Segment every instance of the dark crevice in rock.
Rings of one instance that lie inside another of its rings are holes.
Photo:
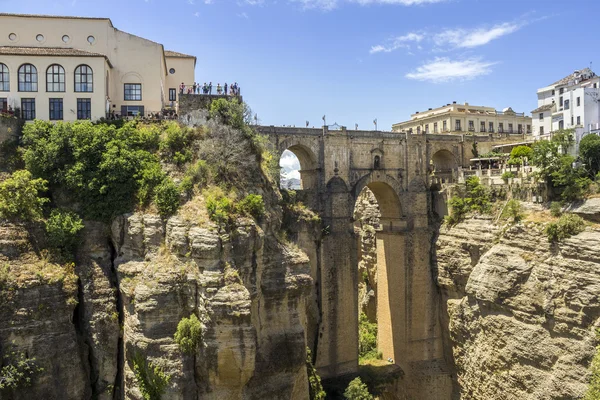
[[[322,270],[321,261],[322,263],[321,254],[321,240],[315,240],[316,247],[316,251],[317,257],[316,256],[317,270],[316,274],[317,278],[315,284],[318,318],[315,331],[313,347],[311,350],[312,360],[312,364],[315,365],[316,363],[318,346],[322,324],[322,317],[323,313],[322,306],[322,281],[321,276]]]
[[[95,385],[97,378],[97,374],[94,373],[92,358],[92,349],[86,336],[85,323],[85,316],[84,293],[83,284],[80,278],[77,281],[77,298],[78,302],[74,309],[72,319],[79,344],[80,354],[82,365],[86,367],[85,371],[88,378],[88,386],[93,398],[97,398],[97,394],[95,391]]]
[[[120,400],[124,398],[124,344],[122,330],[124,323],[124,312],[123,301],[119,283],[118,275],[116,270],[115,261],[117,257],[117,253],[112,241],[107,241],[111,252],[111,284],[116,290],[116,295],[119,329],[120,327],[118,343],[117,364],[117,370],[113,392],[113,400]]]

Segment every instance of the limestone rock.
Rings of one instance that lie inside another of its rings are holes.
[[[588,230],[557,245],[549,245],[541,225],[530,223],[501,228],[484,219],[469,219],[448,230],[442,230],[437,243],[437,265],[438,283],[447,302],[448,322],[461,399],[526,400],[580,398],[586,390],[589,363],[594,352],[595,335],[594,330],[600,323],[600,256],[597,250],[600,243],[600,232]]]

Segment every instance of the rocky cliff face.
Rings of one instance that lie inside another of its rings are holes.
[[[437,280],[447,306],[446,323],[449,328],[450,343],[457,369],[457,380],[461,399],[579,399],[586,391],[588,375],[587,369],[594,352],[595,330],[600,324],[600,254],[597,250],[600,245],[600,229],[593,226],[560,244],[550,244],[543,232],[544,223],[525,222],[512,226],[496,226],[490,218],[471,218],[450,229],[442,227],[437,243]]]
[[[54,265],[36,253],[35,244],[44,234],[16,225],[3,224],[0,234],[0,252],[2,271],[0,278],[0,345],[5,355],[9,348],[36,359],[36,365],[42,368],[31,387],[0,391],[1,399],[141,399],[139,380],[134,371],[133,359],[139,354],[150,366],[159,368],[171,378],[162,399],[304,399],[309,396],[305,364],[305,301],[312,287],[309,260],[304,253],[286,246],[271,233],[266,233],[251,219],[239,218],[228,233],[201,219],[193,222],[178,215],[165,221],[154,214],[131,214],[116,219],[110,228],[102,224],[87,223],[75,266]],[[194,313],[204,325],[201,347],[192,355],[183,354],[173,339],[179,320]]]

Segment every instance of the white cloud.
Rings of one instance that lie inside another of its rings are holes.
[[[288,173],[293,171],[297,171],[301,169],[299,161],[296,155],[292,152],[288,150],[285,150],[282,155],[280,159],[280,167],[284,169]]]
[[[247,13],[243,12],[236,15],[238,16],[238,17],[246,19],[249,19],[249,15],[248,17]]]
[[[518,31],[525,24],[509,23],[508,22],[500,24],[487,28],[463,29],[449,29],[435,35],[433,40],[437,46],[445,46],[449,45],[458,48],[471,48],[481,46],[501,37]]]
[[[200,13],[199,12],[195,12],[194,15],[195,17],[199,17],[200,15]]]
[[[409,6],[420,5],[444,2],[449,0],[345,0],[352,3],[357,3],[362,5],[381,4],[398,5]],[[329,11],[336,8],[339,2],[344,1],[344,0],[291,0],[301,3],[305,9],[320,9],[325,11]]]
[[[427,81],[435,83],[441,83],[445,82],[470,80],[480,76],[490,74],[492,66],[496,64],[495,62],[485,62],[478,58],[473,58],[462,60],[451,60],[448,58],[438,58],[434,60],[426,63],[416,69],[416,70],[405,75],[406,78],[422,81]]]
[[[406,48],[410,49],[409,42],[414,42],[418,43],[422,41],[425,37],[422,33],[414,33],[412,32],[405,35],[396,37],[390,40],[389,41],[389,45],[380,45],[372,46],[370,50],[371,54],[382,52],[391,52],[399,48]]]

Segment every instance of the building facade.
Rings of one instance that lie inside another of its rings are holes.
[[[600,113],[600,78],[588,68],[586,69],[578,70],[562,79],[546,87],[538,89],[537,93],[538,101],[538,107],[532,111],[533,125],[533,133],[536,138],[544,138],[549,137],[550,133],[562,129],[568,129],[575,128],[578,139],[587,133],[600,131]]]
[[[412,113],[410,121],[397,123],[392,126],[392,131],[419,134],[423,133],[436,134],[495,133],[527,134],[531,133],[531,118],[522,113],[514,112],[510,107],[498,112],[493,107],[473,106],[468,103],[460,104],[454,103],[423,112]]]
[[[147,115],[159,112],[168,107],[176,108],[180,85],[193,83],[196,58],[185,54],[164,50],[163,45],[116,29],[109,18],[94,18],[9,14],[0,13],[0,110],[19,109],[24,119],[65,120],[89,119],[94,120],[113,114],[123,116]]]

